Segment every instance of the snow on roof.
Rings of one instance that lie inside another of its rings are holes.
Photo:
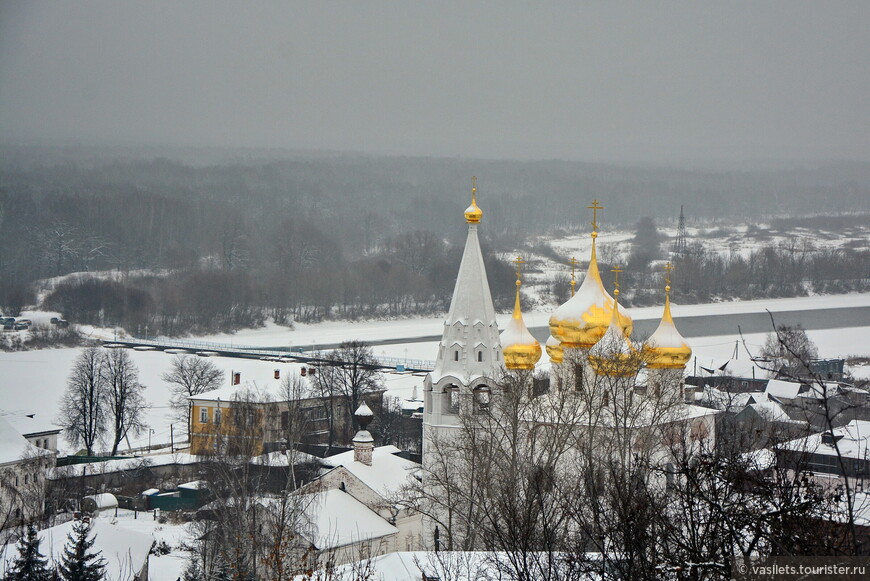
[[[203,480],[196,480],[198,481],[193,481],[181,484],[177,486],[178,489],[197,490],[203,489],[207,488],[207,482]]]
[[[870,454],[870,421],[864,420],[854,420],[847,425],[834,429],[833,434],[837,438],[837,447],[843,458],[864,459],[866,454]],[[829,456],[836,456],[837,452],[833,446],[822,441],[824,433],[813,433],[804,438],[798,438],[784,444],[782,448],[800,452],[806,452]]]
[[[751,403],[763,400],[763,392],[751,392],[733,393],[710,386],[705,386],[702,392],[696,392],[696,400],[708,402],[718,410],[729,411],[741,410]]]
[[[6,418],[0,417],[0,465],[14,463],[26,458],[52,454],[47,450],[34,446],[24,438],[18,430],[14,428]]]
[[[132,581],[146,562],[153,542],[152,536],[122,528],[100,519],[91,519],[91,534],[97,536],[92,551],[99,551],[106,562],[106,578],[121,581]],[[62,559],[64,547],[76,521],[70,521],[63,524],[40,531],[38,535],[41,542],[40,550],[48,559],[59,563]],[[18,553],[12,545],[6,547],[4,554],[4,571]]]
[[[770,379],[766,387],[765,394],[782,399],[792,399],[796,398],[802,387],[802,384],[775,379]]]
[[[116,495],[109,493],[94,494],[96,495],[85,496],[82,500],[88,499],[94,502],[95,509],[99,510],[109,508],[113,508],[118,506],[118,501]]]
[[[693,357],[693,361],[687,365],[687,369],[691,369],[695,370],[698,376],[722,376],[761,379],[765,379],[769,376],[767,371],[759,367],[749,359],[728,359],[717,357],[706,356],[701,353]],[[712,375],[709,371],[713,371]]]
[[[395,455],[400,450],[394,446],[382,446],[373,449],[371,466],[354,461],[354,451],[352,450],[322,459],[325,466],[332,467],[343,466],[374,491],[386,499],[393,496],[405,485],[413,481],[420,468],[419,464]]]
[[[340,490],[334,489],[309,495],[311,501],[308,505],[305,514],[309,522],[310,531],[301,533],[318,549],[332,549],[361,541],[375,539],[398,533],[398,529],[349,494]]]
[[[109,460],[105,462],[94,462],[58,467],[53,468],[49,475],[50,479],[67,477],[72,473],[77,475],[88,474],[99,474],[116,472],[136,469],[143,465],[150,466],[158,466],[178,464],[194,464],[201,461],[200,457],[186,453],[178,452],[149,456]]]
[[[428,552],[424,551],[408,552],[401,551],[389,553],[354,563],[350,563],[336,567],[329,571],[329,578],[338,581],[354,581],[360,577],[360,571],[369,572],[372,579],[383,579],[391,581],[421,581],[424,573],[431,579],[515,579],[506,573],[505,560],[509,558],[505,553],[463,551],[452,551]],[[306,581],[309,577],[297,576],[294,581]],[[589,575],[588,579],[595,579],[595,575]]]
[[[20,410],[18,411],[0,411],[0,415],[4,418],[22,435],[33,435],[47,433],[58,433],[63,429],[56,425],[43,414],[37,412],[26,410]]]
[[[240,400],[261,403],[280,401],[289,401],[288,390],[284,381],[280,379],[267,379],[244,381],[239,385],[230,385],[189,397],[188,399],[194,401],[230,401]],[[303,382],[301,392],[295,398],[306,398],[315,397],[319,395],[307,377],[303,377],[298,378]],[[297,368],[309,366],[297,365],[292,368],[299,375]],[[291,375],[293,371],[287,370]]]
[[[762,401],[748,406],[755,410],[761,418],[768,421],[799,424],[804,423],[797,420],[793,420],[777,402],[769,400],[767,401]]]

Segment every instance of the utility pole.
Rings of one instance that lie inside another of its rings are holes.
[[[677,234],[672,251],[672,259],[679,255],[684,255],[687,250],[687,244],[686,239],[687,235],[684,216],[683,205],[681,205]]]

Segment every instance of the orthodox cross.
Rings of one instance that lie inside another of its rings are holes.
[[[520,281],[521,275],[521,265],[525,263],[525,261],[520,257],[522,256],[517,256],[516,260],[512,261],[516,264],[516,270],[517,280]]]
[[[670,286],[671,283],[670,276],[671,271],[674,270],[674,266],[670,263],[672,262],[667,262],[664,268],[666,272],[665,276],[666,286]]]
[[[618,264],[617,266],[610,270],[615,274],[615,289],[614,293],[618,295],[619,291],[619,280],[618,280],[620,271],[621,272],[623,272],[623,270],[619,268]]]
[[[603,208],[596,199],[592,204],[593,205],[586,207],[593,210],[593,216],[592,227],[594,232],[597,232],[598,228],[597,219],[597,211],[603,209]]]

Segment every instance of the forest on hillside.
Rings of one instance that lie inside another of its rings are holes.
[[[195,159],[188,154],[4,148],[0,164],[0,309],[11,314],[42,299],[44,308],[61,311],[69,320],[176,334],[253,326],[272,316],[279,322],[332,318],[393,317],[446,310],[466,234],[461,213],[468,203],[471,175],[478,175],[479,201],[486,214],[481,232],[491,286],[498,307],[511,307],[513,267],[497,258],[498,253],[522,247],[526,237],[588,230],[587,204],[594,198],[604,201],[603,228],[634,227],[642,216],[672,226],[683,204],[694,220],[745,219],[751,223],[763,217],[841,214],[831,219],[848,225],[849,215],[870,212],[870,164],[821,164],[815,168],[736,170],[684,170],[660,167],[629,167],[561,161],[524,162],[298,153],[272,157],[211,152]],[[770,248],[758,264],[720,258],[692,245],[683,257],[681,291],[702,301],[716,295],[723,280],[738,291],[745,282],[753,295],[806,293],[806,277],[826,276],[819,292],[864,288],[869,270],[866,248],[846,249],[822,260],[811,250]],[[637,243],[629,259],[635,260],[639,302],[656,278],[644,278],[651,260]],[[36,282],[56,279],[41,288]]]

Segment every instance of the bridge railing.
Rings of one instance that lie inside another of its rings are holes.
[[[262,349],[252,346],[245,346],[229,343],[168,339],[135,338],[130,340],[124,340],[106,341],[106,343],[133,344],[137,346],[151,346],[158,349],[168,349],[175,348],[193,352],[213,351],[225,353],[230,353],[252,357],[270,357],[294,359],[304,362],[304,360],[315,355],[318,351],[290,351]],[[397,357],[375,356],[375,360],[385,368],[427,370],[434,370],[434,361],[419,359]]]

